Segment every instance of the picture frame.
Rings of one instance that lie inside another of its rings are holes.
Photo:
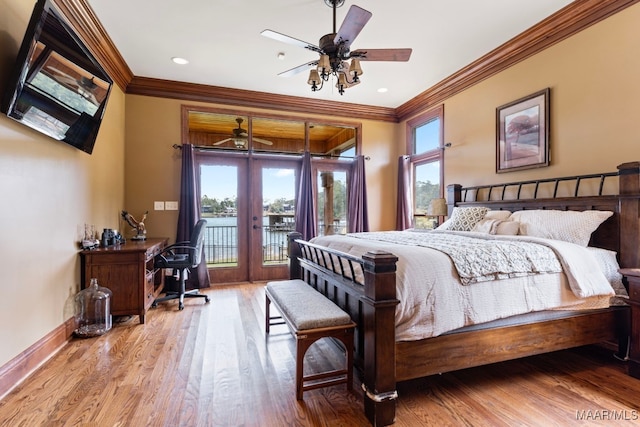
[[[496,173],[501,173],[548,166],[550,162],[549,150],[550,100],[550,87],[496,108],[496,121],[497,125],[496,138]]]

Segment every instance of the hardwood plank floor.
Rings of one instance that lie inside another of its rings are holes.
[[[212,301],[206,305],[200,300],[186,300],[184,311],[178,311],[176,302],[162,304],[148,313],[146,324],[140,325],[137,316],[117,323],[112,331],[102,337],[74,340],[0,402],[0,426],[348,426],[369,425],[362,411],[362,397],[357,378],[352,392],[347,392],[344,385],[309,391],[299,403],[295,398],[295,342],[284,326],[275,326],[268,337],[264,332],[264,293],[262,284],[245,284],[218,287],[207,291]],[[587,347],[404,382],[398,385],[399,399],[396,426],[493,426],[640,425],[640,381],[627,376],[625,364],[612,358],[611,352],[599,347]],[[342,355],[332,343],[320,342],[310,348],[305,364],[307,370],[338,368],[343,363]]]

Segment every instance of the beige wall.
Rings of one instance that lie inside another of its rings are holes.
[[[151,97],[128,95],[126,102],[126,195],[125,206],[135,217],[148,209],[149,213],[146,223],[149,236],[165,236],[175,240],[177,217],[177,211],[153,211],[153,201],[177,201],[179,197],[180,163],[180,151],[172,148],[172,144],[181,144],[181,105],[201,105],[209,107],[216,107],[210,104],[200,104]],[[395,161],[389,161],[398,157],[395,141],[397,124],[368,121],[363,121],[363,154],[371,158],[366,164],[369,202],[370,227],[377,230],[394,228],[395,224]],[[355,122],[347,118],[338,118],[343,121]],[[270,110],[268,114],[279,114]],[[228,105],[218,107],[229,109]]]
[[[79,289],[80,267],[78,252],[78,243],[85,223],[101,228],[119,226],[118,215],[124,199],[124,93],[117,88],[112,93],[94,151],[91,156],[68,145],[46,137],[1,115],[0,120],[0,236],[0,295],[0,367],[41,339],[73,315],[72,298]],[[4,93],[6,82],[34,4],[23,0],[0,0],[0,93]]]
[[[516,181],[530,178],[562,176],[610,171],[615,171],[618,164],[628,161],[640,160],[640,133],[638,129],[640,89],[640,54],[640,32],[636,29],[640,18],[640,3],[625,10],[469,89],[445,102],[445,141],[454,144],[445,153],[445,179],[447,184],[458,183],[465,185]],[[551,132],[550,141],[551,165],[545,168],[495,174],[496,107],[547,87],[551,87]]]

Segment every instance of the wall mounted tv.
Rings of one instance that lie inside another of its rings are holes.
[[[17,57],[15,66],[0,106],[0,110],[9,117],[50,137],[66,143],[90,154],[92,152],[113,82],[73,29],[64,19],[51,0],[38,0],[33,12]]]

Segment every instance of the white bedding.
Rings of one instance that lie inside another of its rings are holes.
[[[356,237],[365,237],[367,233],[353,235],[316,237],[312,242],[360,257],[369,250],[385,250],[398,256],[396,281],[397,298],[401,301],[396,310],[396,339],[400,341],[415,340],[436,336],[461,327],[530,312],[561,308],[580,309],[609,307],[610,297],[615,293],[609,281],[598,267],[599,263],[588,249],[566,242],[521,236],[492,236],[492,238],[540,241],[550,245],[562,256],[561,262],[570,277],[563,273],[551,273],[480,282],[467,285],[461,283],[455,267],[447,254],[431,248]],[[404,231],[391,233],[411,233],[412,240],[418,233],[428,237],[429,232]],[[474,236],[480,233],[466,233]]]

